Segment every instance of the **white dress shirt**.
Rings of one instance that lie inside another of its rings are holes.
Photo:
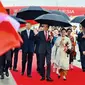
[[[30,35],[30,30],[27,29],[26,32],[27,30],[28,39]]]

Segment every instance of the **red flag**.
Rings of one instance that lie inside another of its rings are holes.
[[[26,22],[30,22],[33,26],[34,25],[38,23],[34,20],[26,20]]]
[[[23,42],[21,38],[17,32],[16,34],[16,32],[10,23],[6,21],[2,21],[4,22],[0,23],[0,55],[1,55],[11,49],[15,47],[19,47],[20,45],[20,41]]]
[[[26,26],[25,24],[20,24],[20,28],[22,28]]]
[[[26,20],[26,22],[30,22],[32,25],[39,24],[34,20]],[[25,24],[20,24],[20,28],[22,28],[26,26]]]
[[[20,36],[16,30],[16,29],[18,26],[15,27],[15,25],[19,25],[15,23],[17,23],[17,21],[15,22],[13,22],[14,20],[10,18],[9,17],[6,12],[6,11],[1,2],[0,3],[0,12],[1,14],[2,12],[4,16],[2,16],[2,14],[0,16],[0,57],[2,55],[9,50],[13,48],[21,46],[20,45],[20,43],[24,43],[23,42]],[[10,19],[8,21],[5,19]],[[5,13],[6,15],[7,16],[4,15]]]
[[[0,0],[0,12],[7,14],[7,13]]]

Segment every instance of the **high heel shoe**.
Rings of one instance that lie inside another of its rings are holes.
[[[60,79],[60,77],[62,76],[58,75],[58,79]]]
[[[65,76],[63,76],[63,80],[66,81],[67,80]]]
[[[4,79],[4,73],[1,74],[1,79]]]
[[[65,81],[68,79],[63,79]]]

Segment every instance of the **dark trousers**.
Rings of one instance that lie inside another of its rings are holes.
[[[5,63],[4,59],[5,61],[5,55],[1,56],[0,57],[0,74],[2,74],[4,70]]]
[[[40,71],[39,64],[40,60],[39,57],[39,53],[36,53],[37,65],[37,71]]]
[[[51,54],[48,52],[45,53],[47,54],[39,54],[40,62],[39,69],[40,67],[40,75],[43,77],[45,77],[45,66],[44,68],[45,62],[45,56],[46,58],[47,69],[46,74],[46,78],[49,78],[50,77],[51,67]]]
[[[18,54],[19,50],[15,50],[14,53],[14,61],[13,68],[16,69],[17,68],[18,58]]]
[[[33,54],[32,52],[27,52],[29,53],[23,52],[22,53],[22,73],[24,73],[26,64],[27,61],[27,75],[31,75],[32,66]]]
[[[10,61],[8,59],[5,63],[5,71],[8,72],[8,68],[10,67]]]
[[[83,70],[85,70],[85,55],[81,55],[80,60],[81,58],[81,65]]]
[[[4,55],[0,57],[0,73],[7,72],[8,72],[8,68],[10,67],[10,60],[7,60],[7,56],[5,55]]]
[[[12,68],[12,62],[13,54],[13,50],[11,50],[11,57],[10,68]]]

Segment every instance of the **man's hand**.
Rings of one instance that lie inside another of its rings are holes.
[[[82,38],[85,38],[85,35],[83,35]]]
[[[35,29],[33,30],[35,35],[39,34],[38,33],[38,31],[39,30]]]
[[[83,55],[85,55],[85,51],[83,51]]]

